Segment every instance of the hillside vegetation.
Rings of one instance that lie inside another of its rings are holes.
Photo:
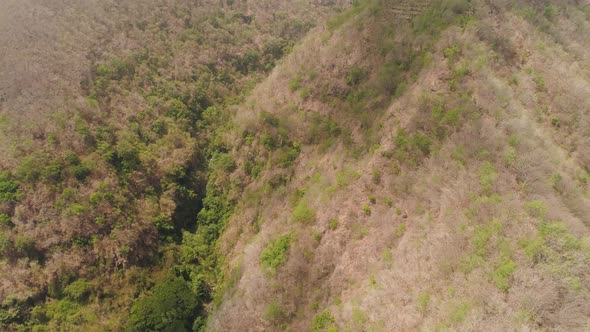
[[[590,205],[588,187],[587,116],[590,106],[588,5],[573,2],[441,1],[422,7],[413,1],[368,1],[330,19],[323,32],[308,35],[235,112],[236,129],[230,138],[237,167],[229,176],[246,189],[219,243],[229,262],[229,288],[209,323],[210,330],[240,330],[244,325],[256,330],[322,331],[545,330],[582,331],[589,328]]]
[[[3,45],[1,86],[0,199],[0,299],[0,325],[2,330],[64,331],[69,330],[200,330],[204,325],[208,305],[215,295],[223,260],[216,254],[215,243],[237,198],[228,196],[222,173],[236,168],[222,134],[231,128],[228,107],[240,102],[252,87],[289,53],[294,44],[327,15],[339,7],[335,4],[276,2],[258,1],[254,4],[181,1],[90,1],[83,3],[32,1],[3,1],[0,5]]]
[[[335,1],[200,1],[166,0],[65,2],[61,1],[10,0],[0,3],[0,40],[7,46],[0,51],[0,287],[0,329],[11,331],[273,331],[554,330],[583,331],[590,328],[590,150],[587,143],[590,136],[590,3],[582,1],[393,0]]]

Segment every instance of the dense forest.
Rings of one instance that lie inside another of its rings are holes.
[[[216,254],[215,244],[237,198],[228,194],[234,183],[226,176],[236,167],[223,136],[231,126],[231,107],[239,102],[322,17],[338,8],[335,4],[274,4],[269,2],[224,4],[183,1],[143,1],[70,3],[31,1],[27,3],[7,2],[3,11],[42,17],[41,23],[3,19],[2,24],[20,24],[13,43],[29,57],[18,63],[17,54],[4,58],[2,66],[16,66],[3,79],[3,85],[11,82],[12,75],[23,77],[16,87],[3,89],[2,132],[4,139],[0,178],[2,278],[0,293],[3,299],[0,322],[4,328],[32,330],[76,330],[91,327],[96,330],[200,330],[204,323],[206,307],[220,291],[216,285],[222,276],[223,259]],[[36,74],[48,75],[36,82]]]
[[[6,0],[0,3],[0,142],[0,329],[10,331],[226,331],[554,330],[580,331],[590,327],[590,176],[588,140],[590,101],[590,3],[582,1],[392,0],[333,1],[229,0],[95,0],[77,1]]]

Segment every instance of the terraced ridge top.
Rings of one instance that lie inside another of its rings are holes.
[[[419,15],[427,8],[431,1],[427,0],[420,0],[416,1],[397,1],[392,3],[388,6],[386,10],[396,17],[401,19],[410,20]]]

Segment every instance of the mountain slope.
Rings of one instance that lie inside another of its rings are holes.
[[[589,328],[589,206],[585,118],[590,108],[588,39],[588,5],[563,2],[550,5],[522,2],[514,4],[450,1],[432,5],[406,24],[407,15],[396,13],[399,1],[368,3],[330,21],[325,31],[307,37],[235,113],[236,133],[232,141],[239,168],[229,178],[245,187],[238,209],[229,222],[220,244],[229,259],[230,289],[211,319],[210,330],[344,330],[548,330],[583,330]]]
[[[1,44],[0,79],[0,330],[156,330],[169,323],[180,329],[201,329],[220,274],[214,244],[232,205],[209,177],[211,168],[227,161],[227,147],[221,139],[227,123],[229,106],[237,103],[312,27],[347,3],[328,3],[280,1],[234,2],[200,1],[3,1],[0,5]],[[182,294],[188,297],[176,300],[174,294]]]
[[[541,1],[436,0],[298,1],[68,1],[8,0],[0,3],[0,270],[0,329],[10,331],[165,331],[277,331],[552,330],[583,331],[590,328],[589,134],[590,90],[590,2],[571,0]]]

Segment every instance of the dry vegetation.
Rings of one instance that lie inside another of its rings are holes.
[[[186,1],[90,1],[86,4],[10,0],[0,3],[0,24],[6,26],[5,43],[26,51],[20,59],[4,47],[0,67],[0,136],[0,274],[0,326],[9,330],[65,330],[82,327],[97,330],[156,330],[267,331],[548,330],[584,331],[590,328],[590,151],[588,147],[590,124],[590,4],[586,1],[498,1],[476,0],[410,1],[380,0],[354,1],[349,9],[341,2],[234,1],[193,3]]]
[[[325,31],[308,36],[234,112],[238,129],[232,139],[238,167],[232,176],[245,186],[245,193],[221,241],[232,277],[229,288],[210,325],[210,330],[237,330],[246,325],[256,330],[368,331],[417,330],[584,330],[589,328],[589,204],[586,153],[587,126],[584,119],[590,109],[589,53],[587,36],[590,31],[586,5],[572,3],[447,1],[405,23],[405,15],[395,22],[388,6],[400,6],[393,1],[365,4],[329,21]],[[287,255],[273,274],[266,274],[262,258],[280,235],[293,234]],[[296,146],[298,153],[286,169],[280,160]],[[252,175],[250,164],[258,168]]]
[[[0,325],[2,330],[74,330],[88,328],[96,330],[159,330],[168,323],[175,330],[200,330],[204,325],[208,304],[216,293],[217,279],[221,277],[215,243],[236,198],[226,195],[232,185],[224,174],[235,167],[222,133],[230,128],[227,107],[240,102],[245,94],[277,64],[303,35],[342,5],[338,3],[268,1],[219,3],[215,1],[3,1],[0,5],[2,49],[0,65],[0,155]],[[181,294],[189,298],[177,299],[172,294]]]

